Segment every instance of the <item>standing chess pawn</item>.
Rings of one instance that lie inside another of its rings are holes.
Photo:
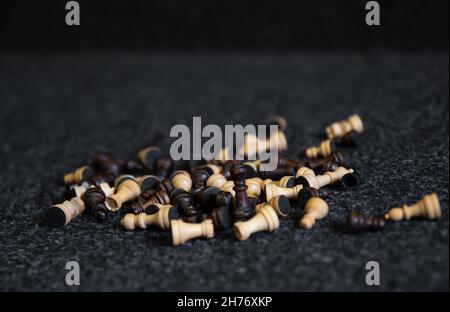
[[[245,179],[246,177],[246,167],[240,164],[237,164],[232,167],[231,173],[235,185],[233,189],[235,193],[234,204],[234,208],[232,212],[233,221],[246,220],[253,216],[254,213],[251,207],[247,197],[247,187]]]
[[[345,120],[339,122],[335,122],[330,125],[326,127],[325,131],[329,139],[339,138],[351,132],[362,133],[364,129],[362,119],[356,114],[350,116]]]
[[[330,155],[335,148],[335,144],[331,139],[327,139],[327,140],[322,141],[319,146],[315,146],[307,148],[305,151],[305,155],[309,158],[326,157]]]
[[[156,226],[164,230],[170,229],[171,220],[179,219],[178,213],[175,207],[171,205],[154,205],[158,207],[156,213],[152,214],[141,213],[137,215],[133,214],[126,214],[121,221],[123,227],[128,230],[133,230],[137,228],[144,229],[151,225]]]
[[[179,170],[174,172],[170,178],[170,182],[174,188],[179,188],[183,189],[188,192],[191,190],[192,186],[192,181],[190,175],[187,171],[183,170]]]
[[[318,189],[322,188],[324,186],[333,184],[339,182],[346,188],[350,188],[356,186],[358,183],[358,179],[356,175],[353,171],[353,169],[347,169],[343,167],[339,167],[333,172],[327,172],[323,175],[315,176],[310,175],[302,176],[298,179],[298,182],[305,187],[310,187]]]
[[[268,202],[273,198],[280,195],[285,195],[287,198],[292,199],[297,197],[297,195],[303,187],[302,185],[297,185],[292,188],[286,188],[280,187],[274,184],[267,184],[265,188],[266,201]]]
[[[284,195],[278,195],[280,196],[273,197],[267,204],[273,208],[279,217],[284,218],[288,218],[292,211],[290,203],[288,198]],[[262,203],[255,206],[255,212],[259,212],[259,210],[267,203]]]
[[[121,208],[123,203],[136,199],[140,195],[141,191],[140,185],[136,179],[132,176],[128,175],[120,176],[116,181],[115,185],[116,193],[108,197],[106,201],[107,208],[111,211],[116,211]]]
[[[419,201],[415,204],[410,206],[406,205],[406,204],[401,207],[395,208],[390,209],[388,213],[385,214],[385,219],[391,221],[409,220],[414,217],[420,217],[431,220],[435,219],[439,219],[441,216],[441,209],[440,205],[439,200],[436,193],[431,193],[433,194],[426,195]]]
[[[72,184],[79,184],[83,181],[87,180],[89,178],[94,175],[94,170],[89,166],[85,165],[76,169],[75,171],[65,174],[63,179],[65,184],[67,185]]]
[[[364,216],[361,212],[355,211],[351,211],[348,216],[348,228],[351,232],[356,233],[366,231],[378,231],[383,229],[385,225],[385,221],[383,216]]]
[[[246,240],[254,233],[262,231],[268,231],[270,232],[276,230],[279,226],[279,219],[276,212],[273,207],[267,204],[262,204],[263,206],[258,208],[258,212],[248,221],[239,221],[234,224],[234,231],[235,235],[238,240]]]
[[[207,219],[202,222],[194,224],[190,223],[183,222],[182,220],[171,220],[171,224],[172,242],[174,246],[177,246],[183,244],[187,241],[191,239],[200,237],[213,238],[214,236],[214,228],[213,223],[211,219]]]
[[[303,187],[300,192],[299,192],[297,197],[299,201],[300,205],[300,208],[304,208],[304,207],[309,199],[313,197],[319,197],[325,199],[328,195],[328,191],[324,189],[317,189],[309,187]]]
[[[299,227],[303,229],[311,229],[317,220],[323,219],[328,213],[329,209],[328,204],[322,198],[318,197],[313,197],[308,200],[305,206],[303,215],[299,221]]]

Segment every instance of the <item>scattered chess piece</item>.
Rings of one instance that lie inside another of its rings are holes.
[[[273,208],[279,217],[283,218],[287,218],[291,213],[292,211],[290,203],[288,198],[284,195],[278,195],[280,196],[273,197],[267,204]],[[256,205],[255,210],[257,213],[263,207],[264,207],[265,203],[261,204]]]
[[[107,218],[107,208],[105,204],[105,199],[110,195],[114,193],[114,188],[109,187],[108,183],[101,183],[99,187],[97,186],[92,186],[85,191],[82,197],[86,207],[86,209],[90,211],[97,221],[105,221]]]
[[[349,148],[350,147],[354,147],[357,145],[357,141],[355,137],[354,133],[350,132],[339,138],[334,139],[335,143],[336,146],[339,147]]]
[[[290,199],[296,198],[298,194],[303,187],[302,185],[297,185],[292,188],[286,188],[280,187],[274,184],[267,184],[265,188],[266,201],[269,202],[273,198],[280,195],[284,195]]]
[[[328,195],[328,191],[324,189],[317,189],[309,187],[303,187],[298,194],[298,198],[300,205],[301,208],[305,208],[304,207],[309,199],[313,197],[319,197],[325,199]]]
[[[326,172],[325,174],[316,176],[308,175],[299,177],[298,182],[305,187],[310,187],[318,189],[322,188],[323,186],[330,185],[336,183],[340,181],[343,186],[349,188],[356,186],[358,184],[358,180],[352,169],[347,169],[343,167],[339,167],[333,172]]]
[[[195,224],[183,222],[182,220],[171,220],[171,225],[172,241],[174,246],[177,246],[183,244],[187,241],[191,239],[200,237],[213,238],[214,236],[214,228],[213,223],[211,219],[207,219],[202,222]]]
[[[261,162],[260,160],[256,160],[254,161],[248,161],[243,163],[243,164],[247,169],[247,178],[251,179],[252,178],[256,177],[259,170],[259,165]]]
[[[162,155],[162,152],[160,148],[155,146],[150,146],[143,149],[138,152],[138,158],[146,168],[151,169],[149,170],[154,170],[154,165],[156,158],[157,158]]]
[[[94,170],[89,166],[85,165],[85,166],[80,167],[74,171],[69,173],[65,174],[63,179],[65,184],[67,185],[72,184],[79,184],[83,181],[87,180],[89,178],[94,175]]]
[[[391,221],[395,221],[408,220],[414,217],[419,217],[431,220],[435,219],[439,219],[441,216],[441,209],[440,205],[439,200],[436,193],[432,193],[425,196],[419,201],[415,204],[410,206],[404,204],[402,207],[394,208],[390,209],[385,215],[385,219]]]
[[[170,178],[171,185],[175,188],[179,188],[183,189],[188,192],[191,190],[192,186],[192,181],[190,175],[187,171],[181,170],[179,170],[174,172]]]
[[[351,211],[348,216],[348,228],[351,232],[356,233],[366,231],[379,231],[383,229],[385,225],[385,221],[383,216],[364,216],[361,212],[355,211]]]
[[[192,191],[195,193],[197,191],[205,187],[206,186],[206,182],[209,178],[211,176],[215,173],[213,169],[209,167],[203,167],[199,168],[195,168],[191,174],[192,181],[194,186]]]
[[[327,139],[327,140],[322,141],[319,146],[316,146],[310,147],[305,150],[305,154],[308,158],[312,158],[325,157],[329,156],[331,153],[335,148],[335,144],[331,139]]]
[[[174,162],[172,158],[170,156],[166,155],[161,155],[156,158],[153,166],[155,175],[161,178],[168,178],[171,174],[173,172]]]
[[[145,196],[145,199],[141,197],[136,201],[130,204],[127,209],[127,212],[137,215],[144,212],[150,215],[154,210],[155,205],[170,205],[170,199],[168,195],[164,189],[158,186],[158,189],[154,189],[150,191],[147,191],[148,195]]]
[[[151,214],[141,213],[137,215],[133,214],[126,214],[121,221],[123,227],[128,230],[133,230],[137,228],[144,229],[151,225],[156,226],[164,230],[170,230],[171,220],[179,219],[178,213],[175,207],[171,205],[156,205],[158,209],[157,213]]]
[[[247,185],[247,191],[246,189],[247,196],[254,197],[258,197],[261,193],[261,184],[260,179],[254,178],[252,179],[246,179],[245,182],[246,187]],[[222,191],[231,193],[233,197],[234,195],[235,197],[235,193],[234,189],[235,185],[234,181],[230,180],[229,180],[222,184],[221,189]]]
[[[309,159],[306,164],[309,168],[313,169],[317,176],[325,173],[326,172],[330,171],[334,171],[340,166],[345,166],[344,157],[341,151],[337,150],[332,152],[329,156],[323,159]]]
[[[194,203],[198,206],[204,211],[210,212],[211,211],[216,207],[216,198],[218,193],[221,192],[218,188],[210,186],[209,187],[207,186],[198,191],[194,194],[193,193]]]
[[[356,114],[350,116],[345,120],[338,122],[333,123],[327,127],[326,127],[325,131],[329,139],[339,138],[351,132],[362,133],[364,129],[362,119]]]
[[[52,227],[64,227],[82,213],[85,209],[85,205],[83,201],[80,197],[73,197],[72,199],[64,201],[63,203],[54,205],[47,210],[47,214],[46,219],[48,225]]]
[[[299,166],[299,162],[295,160],[291,159],[289,159],[286,155],[280,154],[278,156],[278,166],[276,167],[287,167],[294,168],[298,166]]]
[[[222,186],[227,180],[225,176],[219,173],[218,174],[214,174],[209,177],[206,183],[207,186],[212,186],[221,189]]]
[[[229,210],[229,208],[224,206],[220,206],[215,208],[214,208],[212,212],[211,213],[211,219],[212,219],[215,230],[226,230],[231,228],[232,222]]]
[[[247,221],[239,221],[234,224],[234,231],[235,235],[238,240],[245,240],[249,238],[251,234],[262,231],[268,231],[270,232],[276,230],[279,226],[279,219],[276,212],[273,207],[267,204],[262,204],[263,206],[258,208],[258,212],[250,219]]]
[[[89,186],[89,184],[84,182],[80,185],[74,184],[66,186],[66,189],[64,197],[69,200],[74,197],[81,197],[86,190]]]
[[[110,196],[106,200],[106,205],[109,211],[116,211],[121,208],[123,203],[136,199],[141,193],[141,188],[138,182],[133,176],[125,175],[118,178],[115,185],[116,193]]]
[[[159,183],[161,183],[159,178],[153,175],[145,175],[138,178],[137,181],[141,189],[141,192],[145,191],[147,189],[154,189],[158,187]]]
[[[199,220],[200,212],[194,205],[194,201],[192,195],[188,192],[182,189],[175,189],[170,195],[170,199],[172,204],[177,208],[178,212],[182,215],[184,220],[190,223],[195,223]]]
[[[296,171],[295,178],[295,184],[301,184],[300,177],[307,176],[314,176],[316,175],[314,171],[310,168],[306,167],[301,167]]]
[[[264,180],[266,179],[270,179],[274,181],[278,181],[284,177],[287,176],[294,176],[295,172],[294,168],[290,167],[277,167],[277,168],[271,171],[258,171],[257,176],[262,179]]]
[[[296,178],[293,176],[286,176],[277,181],[273,181],[269,179],[264,180],[260,182],[260,184],[261,190],[265,191],[266,186],[269,184],[273,184],[280,187],[287,188],[291,188],[295,186],[296,184]]]
[[[328,204],[322,198],[318,197],[311,197],[307,202],[304,209],[304,213],[300,220],[299,219],[299,224],[300,228],[305,229],[311,229],[317,220],[323,219],[328,213],[329,209]]]
[[[220,207],[223,206],[229,208],[230,208],[233,203],[233,196],[231,193],[223,191],[221,191],[217,193],[216,198],[216,207]]]
[[[235,185],[233,189],[235,193],[234,200],[234,206],[232,210],[232,215],[233,221],[246,220],[253,216],[254,213],[251,207],[247,197],[247,187],[245,179],[246,177],[246,167],[240,164],[237,164],[232,167],[231,173]]]

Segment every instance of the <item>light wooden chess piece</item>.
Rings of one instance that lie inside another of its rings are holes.
[[[402,207],[394,208],[390,209],[388,213],[385,214],[385,219],[391,221],[409,220],[411,218],[416,217],[420,217],[431,220],[435,219],[439,219],[441,216],[441,209],[440,205],[439,200],[436,193],[431,193],[433,194],[426,195],[419,201],[415,204],[410,206],[404,204]]]
[[[174,246],[180,245],[191,239],[200,237],[213,238],[214,236],[214,228],[213,223],[211,219],[207,219],[200,223],[188,223],[181,220],[171,220],[171,225],[172,241]]]
[[[261,180],[260,185],[261,186],[261,190],[265,191],[266,186],[269,184],[273,184],[280,187],[286,188],[290,188],[295,186],[295,177],[293,176],[284,176],[278,181],[272,181],[271,179]]]
[[[80,196],[74,197],[69,200],[67,200],[62,203],[51,206],[47,211],[47,222],[50,226],[55,227],[64,227],[78,216],[84,212],[85,208],[85,204],[81,197],[86,190],[84,187],[84,191],[80,192]],[[114,188],[112,188],[106,183],[101,183],[100,187],[107,197],[114,192]]]
[[[121,221],[123,227],[128,230],[133,230],[137,228],[145,229],[149,226],[153,225],[158,227],[164,230],[169,230],[170,228],[171,220],[179,219],[178,213],[175,207],[171,205],[163,205],[155,204],[159,209],[156,213],[152,214],[141,213],[137,215],[131,213],[127,213]]]
[[[94,175],[94,173],[93,169],[89,166],[85,165],[85,166],[80,167],[74,171],[69,173],[65,174],[63,179],[65,184],[67,185],[72,184],[78,184],[90,177]]]
[[[207,186],[210,186],[215,187],[221,189],[222,185],[227,182],[227,181],[226,177],[219,173],[220,174],[214,174],[209,177],[206,183]]]
[[[327,215],[329,210],[329,206],[322,198],[318,197],[311,197],[307,202],[304,209],[304,214],[299,221],[300,228],[305,229],[311,229],[317,220],[323,219]]]
[[[255,212],[258,212],[267,204],[273,208],[279,217],[284,218],[288,217],[291,213],[292,211],[290,203],[288,198],[284,195],[280,195],[271,199],[268,203],[264,203],[256,205],[255,208]]]
[[[280,187],[274,184],[267,184],[265,188],[266,198],[266,202],[268,202],[273,198],[280,195],[285,195],[287,198],[292,199],[297,197],[297,195],[303,187],[302,185],[297,185],[291,188],[286,188]]]
[[[117,179],[115,185],[116,193],[112,195],[107,197],[106,203],[106,207],[111,211],[116,211],[122,207],[123,203],[136,199],[141,193],[141,188],[137,180],[133,176],[125,175],[127,176],[122,176]]]
[[[246,179],[245,182],[247,188],[246,192],[248,197],[259,197],[261,190],[260,179],[256,178],[252,178],[254,179]],[[233,180],[229,180],[222,184],[222,185],[220,189],[222,191],[231,193],[233,197],[235,196],[235,192],[233,188],[234,188],[235,185]]]
[[[250,219],[246,221],[239,221],[234,224],[234,231],[235,235],[238,240],[245,240],[249,238],[251,234],[262,231],[268,231],[270,232],[276,230],[279,226],[279,219],[276,212],[273,207],[267,204],[262,204],[263,206],[258,208],[258,213]]]
[[[347,175],[346,179],[348,187],[356,186],[352,184],[357,184],[357,178],[353,173],[353,169],[347,169],[343,167],[339,167],[333,172],[326,172],[325,174],[316,176],[308,175],[300,176],[298,180],[299,183],[306,187],[311,187],[316,189],[320,189],[324,186],[333,184],[341,180]]]
[[[260,154],[261,151],[264,151],[276,149],[279,151],[283,151],[287,149],[287,140],[285,136],[284,132],[279,130],[264,140],[261,139],[257,136],[253,134],[247,134],[244,139],[244,142],[240,149],[239,148],[238,154],[242,156],[252,157],[256,155]]]
[[[190,175],[187,171],[183,170],[178,170],[173,173],[170,179],[171,185],[175,188],[179,188],[183,189],[188,192],[191,190],[192,186],[192,180]]]
[[[295,177],[298,178],[302,176],[308,176],[306,175],[314,176],[316,175],[314,171],[311,168],[307,167],[300,167],[297,171]]]
[[[319,146],[315,146],[305,149],[305,153],[308,158],[326,157],[328,156],[332,153],[333,149],[333,145],[331,140],[327,138],[327,140],[322,141]]]
[[[364,129],[362,119],[356,114],[350,116],[345,120],[338,122],[333,123],[325,129],[327,135],[329,139],[340,138],[351,132],[362,133]]]

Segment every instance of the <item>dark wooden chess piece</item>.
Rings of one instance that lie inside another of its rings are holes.
[[[108,210],[105,203],[106,198],[105,194],[101,188],[96,186],[90,188],[86,190],[82,197],[83,200],[87,209],[90,211],[97,221],[106,221],[107,217]]]
[[[325,199],[328,195],[328,190],[324,189],[317,189],[309,187],[303,187],[298,194],[298,199],[300,206],[300,208],[304,208],[304,207],[309,199],[313,197],[319,197]]]
[[[274,181],[278,181],[284,177],[287,176],[295,176],[295,171],[293,167],[277,167],[277,168],[271,171],[258,171],[257,176],[263,180],[269,179]]]
[[[235,191],[234,206],[232,210],[232,217],[233,221],[244,221],[250,219],[254,215],[254,211],[251,207],[250,203],[247,197],[247,187],[245,182],[246,176],[246,168],[241,164],[235,164],[231,170],[231,174],[235,185],[233,189]]]
[[[156,158],[154,162],[154,174],[162,179],[163,178],[168,178],[172,174],[174,166],[174,162],[172,158],[170,156],[166,155],[161,155]]]
[[[217,194],[223,192],[219,189],[215,187],[209,186],[210,187],[205,187],[193,194],[194,199],[194,203],[204,211],[209,212],[213,210],[213,209],[217,207],[216,200]]]
[[[218,207],[224,206],[230,209],[234,203],[233,195],[230,193],[225,191],[221,191],[216,194],[216,199],[215,206]]]
[[[190,223],[194,223],[199,221],[200,217],[200,211],[194,206],[194,202],[193,198],[191,194],[182,189],[174,189],[170,195],[170,199],[172,204],[176,207],[179,213],[183,216],[183,220]]]
[[[337,138],[335,139],[335,143],[337,147],[343,147],[345,148],[354,147],[357,145],[357,141],[355,136],[354,133],[350,133],[352,132],[348,133],[342,137],[341,138]]]
[[[318,175],[323,174],[326,172],[334,171],[340,166],[345,166],[344,157],[341,151],[337,150],[333,152],[327,157],[322,159],[310,159],[306,162],[306,166],[307,166],[312,169],[313,169],[317,176]]]
[[[148,213],[152,213],[149,206],[157,204],[164,205],[169,205],[171,204],[169,196],[163,188],[157,188],[159,189],[147,190],[144,198],[142,197],[138,198],[138,200],[128,205],[127,212],[137,214],[144,212]]]
[[[351,232],[356,233],[366,231],[379,231],[383,229],[385,225],[385,220],[383,216],[364,216],[361,212],[355,211],[351,211],[348,216],[348,228]]]
[[[213,209],[211,213],[211,219],[212,219],[215,230],[223,230],[230,229],[232,225],[232,222],[229,209],[227,207],[221,206]]]

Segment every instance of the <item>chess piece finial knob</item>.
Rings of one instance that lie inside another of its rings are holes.
[[[137,228],[145,229],[149,226],[153,225],[158,227],[164,230],[170,229],[170,224],[171,220],[179,219],[178,213],[175,207],[171,205],[166,205],[154,204],[158,207],[158,211],[156,213],[152,214],[141,213],[137,215],[129,213],[125,215],[121,222],[123,227],[128,230],[133,230]]]
[[[214,228],[213,223],[211,219],[207,219],[200,223],[187,223],[180,220],[172,220],[171,224],[172,242],[174,246],[180,245],[191,239],[200,237],[213,238],[214,236]]]
[[[360,212],[356,211],[351,211],[348,216],[348,227],[350,231],[356,233],[366,231],[378,231],[383,229],[385,225],[385,221],[383,216],[366,216]]]
[[[325,129],[327,135],[329,139],[340,138],[347,134],[351,132],[362,133],[364,129],[362,120],[359,115],[355,114],[350,116],[345,120],[333,123]]]
[[[258,212],[250,219],[246,221],[239,221],[234,224],[234,231],[235,235],[238,240],[246,240],[254,233],[262,231],[268,231],[270,232],[276,230],[279,226],[279,219],[276,212],[273,207],[268,204],[259,204],[263,206],[258,208]]]
[[[303,215],[299,221],[300,228],[305,229],[311,229],[314,225],[316,221],[324,218],[328,214],[329,208],[328,204],[322,198],[318,197],[313,197],[308,200],[305,206]]]
[[[319,146],[314,146],[306,149],[305,152],[306,156],[309,158],[326,157],[330,155],[335,147],[334,146],[334,142],[329,139],[322,141]]]
[[[404,205],[402,207],[394,208],[390,209],[385,215],[385,219],[391,221],[409,220],[414,217],[420,217],[431,220],[435,219],[439,219],[441,216],[441,209],[440,205],[439,200],[436,193],[431,193],[433,194],[426,195],[420,200],[415,204],[410,206]]]
[[[71,184],[78,184],[94,175],[94,173],[93,169],[89,166],[85,165],[76,169],[75,171],[65,174],[63,180],[66,185]]]
[[[115,187],[116,193],[110,196],[106,200],[106,204],[107,208],[111,211],[116,211],[122,207],[123,203],[136,199],[141,193],[141,188],[138,182],[133,176],[120,176],[116,181]]]

